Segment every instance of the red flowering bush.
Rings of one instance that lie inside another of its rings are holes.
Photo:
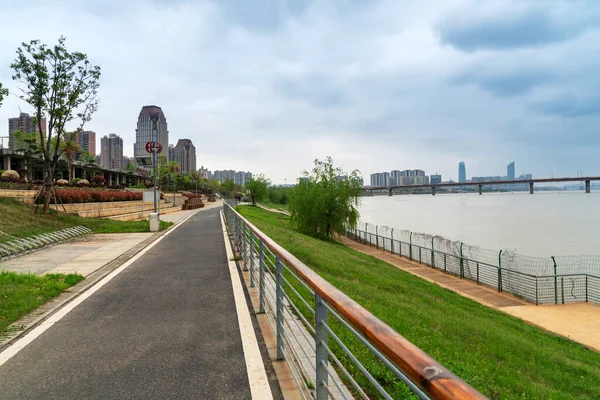
[[[91,182],[89,182],[93,185],[99,186],[103,186],[106,184],[106,180],[103,176],[99,175],[98,175],[91,177]]]
[[[132,192],[112,190],[69,189],[57,188],[57,193],[59,198],[62,203],[67,204],[77,203],[100,202],[125,201],[142,200],[142,192]],[[43,196],[37,200],[39,201]]]

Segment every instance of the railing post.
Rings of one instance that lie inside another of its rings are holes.
[[[255,287],[254,278],[255,275],[254,270],[254,235],[252,231],[250,231],[250,239],[249,237],[250,243],[250,287]]]
[[[393,229],[392,227],[390,237],[391,243],[391,247],[390,245],[391,251],[391,253],[394,254],[394,244],[393,233]]]
[[[411,260],[413,259],[412,254],[412,234],[414,233],[410,232],[409,241],[409,259]]]
[[[378,231],[378,227],[377,225],[375,226],[376,230],[376,248],[379,249],[379,240]]]
[[[243,252],[244,268],[243,268],[246,272],[248,269],[248,263],[247,252],[246,233],[246,227],[244,223],[242,226],[242,240]]]
[[[460,245],[460,278],[464,278],[464,268],[463,249],[463,242],[461,242]]]
[[[422,263],[422,254],[421,256],[422,251],[421,251],[422,249],[420,245],[419,248],[419,263]]]
[[[539,304],[538,299],[538,278],[536,275],[535,284],[535,302],[537,306]]]
[[[367,235],[368,227],[368,223],[365,223],[364,239],[364,243],[367,244]]]
[[[562,300],[562,304],[564,304],[564,276],[561,276],[561,290]]]
[[[585,298],[586,304],[588,301],[588,275],[585,275]]]
[[[479,279],[479,262],[476,262],[477,276],[477,282],[478,286],[480,284]]]
[[[447,270],[447,253],[444,253],[444,271],[446,274]]]
[[[328,384],[328,354],[326,348],[328,341],[328,333],[325,327],[327,320],[327,310],[324,304],[324,300],[317,294],[315,294],[315,320],[316,368],[316,400],[328,400],[328,394],[327,388]]]
[[[552,262],[553,260],[554,274],[554,288],[555,300],[555,304],[558,304],[558,300],[557,293],[558,295],[557,284],[557,266],[556,261],[554,256],[551,256]]]
[[[499,251],[498,260],[498,291],[501,292],[502,292],[502,272],[501,274],[502,267],[501,260],[502,250]],[[537,281],[536,279],[536,283],[537,285]]]
[[[276,325],[277,347],[277,360],[283,360],[284,358],[283,345],[284,347],[283,334],[284,325],[283,316],[283,265],[279,256],[276,256]]]
[[[264,253],[264,244],[261,239],[259,246],[259,299],[260,305],[259,312],[264,314],[265,310],[265,306],[264,285],[264,270],[265,266],[264,261],[265,254]]]
[[[431,243],[431,266],[435,268],[434,248],[434,236],[432,236]]]

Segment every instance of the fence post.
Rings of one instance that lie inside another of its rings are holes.
[[[255,275],[254,270],[254,235],[252,231],[250,229],[250,282],[250,287],[255,287],[254,278]]]
[[[328,373],[327,369],[328,361],[328,354],[326,348],[328,341],[328,333],[325,327],[327,320],[327,309],[324,304],[324,300],[317,294],[315,294],[315,325],[316,363],[315,367],[316,371],[316,400],[324,400],[328,399],[328,393],[327,389],[328,383]]]
[[[264,290],[264,255],[265,257],[264,250],[264,244],[261,239],[259,247],[259,295],[260,307],[259,312],[264,314],[265,310],[264,303],[265,303]]]
[[[421,253],[422,253],[421,249],[422,250],[421,246],[419,246],[419,263],[422,263],[422,258]]]
[[[552,262],[553,260],[554,274],[554,284],[555,304],[558,304],[557,289],[557,266],[556,261],[554,256],[551,256]]]
[[[478,286],[480,284],[479,279],[479,262],[476,262],[477,276],[477,282]]]
[[[460,242],[460,277],[463,278],[464,278],[464,268],[463,249],[463,242]]]
[[[391,239],[391,253],[394,254],[394,245],[393,232],[393,228],[391,228],[390,241]]]
[[[368,223],[365,223],[364,239],[364,243],[367,244],[367,235],[368,227]]]
[[[498,291],[501,292],[502,292],[502,269],[501,260],[502,250],[499,251],[498,260]]]
[[[242,224],[242,240],[243,252],[244,268],[243,268],[246,272],[248,269],[247,248],[246,237],[246,228],[245,224]]]
[[[412,254],[412,232],[410,232],[409,241],[410,239],[409,246],[409,259],[411,260],[413,259]]]
[[[538,298],[538,277],[536,276],[535,282],[535,286],[536,292],[535,291],[536,298],[535,296],[536,301],[536,305],[539,305]]]
[[[447,253],[444,253],[444,271],[446,274],[447,270]]]
[[[585,275],[585,287],[586,289],[585,294],[586,304],[588,301],[588,275]]]
[[[434,249],[434,236],[432,236],[431,243],[431,266],[435,268],[435,264]]]
[[[284,347],[283,336],[284,323],[283,318],[283,266],[279,256],[276,256],[276,325],[277,347],[277,360],[284,360],[283,345]]]
[[[564,304],[564,276],[561,276],[561,290],[562,300],[562,304]]]
[[[376,248],[379,249],[379,242],[378,238],[379,240],[378,231],[378,227],[377,225],[375,226],[376,230]]]

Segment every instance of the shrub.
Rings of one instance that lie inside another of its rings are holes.
[[[64,179],[60,179],[56,181],[56,185],[61,186],[65,186],[69,184],[70,183],[66,180]]]
[[[99,175],[97,175],[92,177],[90,183],[93,185],[102,186],[106,185],[106,180],[103,176]]]
[[[5,170],[0,177],[0,179],[4,182],[17,182],[21,179],[17,171],[11,170]]]
[[[77,183],[77,185],[81,186],[85,186],[89,185],[89,181],[85,179],[80,179]]]
[[[83,179],[81,178],[74,178],[73,181],[74,184],[76,184]]]
[[[133,201],[142,199],[142,192],[132,192],[112,190],[100,190],[76,188],[61,188],[57,190],[57,194],[62,203],[67,204],[78,203],[99,202],[122,201]],[[42,201],[43,197],[37,200]]]

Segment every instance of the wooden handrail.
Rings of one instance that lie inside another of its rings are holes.
[[[485,396],[448,370],[401,335],[319,275],[274,241],[237,212],[230,205],[224,204],[236,214],[261,241],[291,269],[297,274],[322,298],[394,364],[413,382],[432,398],[441,400],[462,399],[486,399]]]

